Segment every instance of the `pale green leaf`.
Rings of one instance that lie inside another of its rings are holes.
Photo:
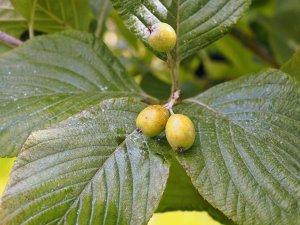
[[[194,122],[197,132],[197,137],[193,148],[183,154],[178,154],[177,158],[189,174],[194,185],[202,196],[214,207],[218,209],[235,222],[239,224],[297,224],[300,220],[300,87],[287,75],[277,70],[269,70],[241,78],[237,80],[219,85],[196,97],[185,101],[185,103],[175,108],[175,112],[179,112],[190,116]]]
[[[143,1],[139,0],[112,0],[113,6],[123,18],[129,29],[136,35],[147,45],[147,40],[149,33],[147,27],[148,27],[160,21],[170,24],[176,31],[178,39],[177,46],[175,50],[176,55],[179,61],[195,53],[200,49],[210,44],[225,34],[242,15],[248,7],[250,3],[250,0],[217,0],[213,1],[203,0],[187,0],[183,1],[177,0],[147,0]]]
[[[0,41],[0,54],[2,54],[12,49],[12,47],[4,43],[1,43]]]
[[[281,70],[293,76],[296,80],[300,81],[300,51],[299,51],[295,53],[292,58],[288,61],[282,66]]]
[[[170,95],[171,86],[168,84],[162,81],[153,75],[153,74],[149,72],[145,74],[144,74],[140,83],[141,88],[147,93],[159,99],[163,99],[167,100]]]
[[[27,23],[24,17],[23,17],[17,12],[16,11],[13,6],[9,0],[0,0],[0,31],[5,32],[18,38],[19,38],[22,33],[27,30]]]
[[[104,44],[92,36],[84,33],[74,32],[65,32],[47,36],[37,37],[18,48],[10,52],[3,54],[0,58],[0,156],[13,156],[17,155],[22,145],[32,131],[47,127],[65,119],[74,114],[109,97],[116,96],[126,96],[132,94],[138,95],[141,93],[139,88],[135,84],[117,59],[113,57]]]
[[[16,9],[21,15],[25,17],[30,26],[32,24],[33,29],[39,31],[47,33],[55,32],[68,29],[74,29],[87,31],[89,26],[90,18],[90,8],[88,0],[57,0],[53,1],[43,0],[11,0],[11,1]]]
[[[146,224],[156,209],[166,185],[169,169],[169,164],[164,152],[169,148],[154,139],[148,139],[142,134],[135,131],[135,119],[139,111],[146,107],[137,97],[109,98],[100,104],[72,117],[53,128],[36,132],[29,137],[15,163],[8,186],[1,200],[0,211],[0,223],[8,225],[19,224],[97,224],[107,225],[124,224],[138,225]]]
[[[191,211],[206,211],[216,220],[217,220],[223,224],[227,224],[230,225],[234,223],[218,210],[214,208],[201,196],[197,190],[193,185],[190,179],[187,175],[184,168],[183,169],[175,158],[171,161],[171,165],[167,184],[165,190],[159,205],[156,212],[162,212],[178,210]]]

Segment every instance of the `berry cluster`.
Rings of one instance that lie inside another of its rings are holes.
[[[170,116],[169,112],[164,106],[158,105],[151,105],[146,108],[140,112],[136,120],[136,125],[146,136],[151,137],[157,136],[159,134],[165,129],[166,135],[168,141],[171,146],[175,151],[182,152],[188,149],[193,145],[195,138],[195,129],[193,124],[191,120],[186,116],[182,114],[173,114]]]

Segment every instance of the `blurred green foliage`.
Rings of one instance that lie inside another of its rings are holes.
[[[7,181],[9,177],[10,170],[12,169],[13,161],[14,163],[14,158],[0,158],[0,196],[1,196],[5,188]]]
[[[285,63],[299,47],[300,37],[299,30],[296,26],[299,24],[291,21],[300,21],[300,2],[297,0],[288,0],[284,1],[280,0],[254,0],[246,15],[241,19],[233,30],[227,35],[208,47],[200,51],[195,55],[183,61],[181,65],[181,71],[180,75],[183,98],[187,98],[199,93],[219,83],[226,81],[231,80],[248,73],[255,72],[267,67],[278,68]],[[164,62],[158,59],[139,42],[136,37],[129,32],[116,12],[112,10],[106,22],[106,32],[104,32],[104,39],[113,51],[120,59],[146,92],[161,99],[167,99],[169,95],[169,90],[171,82],[168,68]],[[156,90],[152,89],[156,86]]]

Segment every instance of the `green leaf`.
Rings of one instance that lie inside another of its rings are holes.
[[[271,45],[277,59],[281,63],[285,63],[300,47],[300,32],[299,27],[297,22],[294,21],[300,21],[300,2],[297,0],[284,0],[286,1],[277,0],[276,3],[277,8],[275,15],[271,18],[267,20],[267,24],[269,29],[270,34],[269,36]]]
[[[0,42],[0,54],[4,54],[3,53],[8,51],[12,49],[12,47],[6,44]]]
[[[90,0],[90,5],[92,9],[93,14],[98,18],[103,14],[103,15],[107,15],[110,11],[109,9],[111,8],[111,4],[109,0]]]
[[[0,23],[1,31],[7,33],[16,37],[19,37],[27,28],[27,23],[25,19],[17,12],[16,11],[13,6],[9,0],[1,0],[0,9]]]
[[[29,137],[15,163],[8,186],[1,200],[0,211],[0,220],[2,224],[10,225],[17,224],[128,224],[136,225],[141,224],[146,224],[154,212],[159,202],[167,181],[169,166],[163,152],[167,150],[165,145],[154,139],[148,139],[142,134],[135,131],[135,119],[139,111],[146,106],[137,98],[125,97],[107,99],[100,104],[72,117],[53,128],[36,132]]]
[[[300,81],[300,51],[299,51],[295,54],[294,54],[292,58],[283,65],[281,69],[282,71],[287,73],[293,76],[296,80]]]
[[[90,19],[90,8],[88,0],[60,0],[53,2],[54,1],[49,2],[48,0],[11,0],[11,1],[15,8],[21,15],[25,17],[30,26],[31,26],[36,30],[47,33],[50,33],[68,29],[74,29],[86,31],[88,30]]]
[[[176,50],[176,55],[179,61],[195,53],[200,49],[210,44],[225,34],[233,26],[250,4],[250,0],[218,0],[214,1],[200,0],[177,1],[161,0],[160,1],[148,0],[143,1],[139,0],[111,0],[114,7],[123,18],[128,28],[148,46],[147,42],[148,32],[147,27],[148,27],[160,21],[170,24],[176,31],[178,40]],[[160,54],[156,53],[158,56],[162,56]]]
[[[162,81],[149,72],[147,72],[147,73],[143,75],[142,80],[140,84],[141,88],[147,93],[159,99],[163,100],[168,98],[170,94],[171,86],[168,84]]]
[[[178,210],[193,210],[202,211],[204,210],[203,199],[195,188],[192,184],[189,177],[186,174],[186,173],[176,159],[173,159],[171,164],[169,177],[165,191],[161,201],[157,210],[157,212],[162,212]]]
[[[300,219],[300,209],[299,204],[300,192],[300,88],[289,76],[279,71],[273,70],[268,70],[216,86],[196,97],[188,100],[183,104],[174,109],[177,112],[189,115],[194,123],[198,134],[193,148],[183,154],[178,154],[177,158],[186,170],[194,185],[202,196],[214,207],[218,209],[235,222],[239,224],[297,224]]]
[[[130,45],[136,49],[140,49],[141,44],[138,42],[138,38],[129,30],[128,29],[124,23],[124,22],[122,19],[115,10],[112,10],[111,14],[110,15],[110,20],[111,18],[116,25],[118,30],[118,31],[126,41]]]
[[[168,179],[166,187],[163,195],[159,205],[156,212],[163,212],[177,210],[188,210],[207,211],[214,219],[219,221],[223,224],[227,224],[230,225],[234,223],[218,210],[214,208],[200,195],[191,182],[190,178],[187,175],[185,171],[174,157],[171,163],[171,165]]]
[[[256,56],[251,50],[247,48],[243,45],[235,38],[234,39],[231,35],[227,35],[220,40],[215,43],[212,47],[216,47],[221,53],[229,62],[225,67],[225,69],[218,70],[214,69],[217,65],[218,61],[215,63],[211,63],[209,70],[211,76],[217,76],[218,72],[223,77],[227,75],[226,79],[230,80],[238,77],[239,76],[243,75],[248,71],[252,72],[256,72],[261,70],[269,65]]]
[[[90,35],[72,31],[34,38],[33,40],[10,52],[1,55],[0,60],[0,156],[16,156],[24,142],[32,131],[41,129],[50,126],[59,122],[78,112],[107,98],[115,96],[126,96],[133,93],[138,96],[142,96],[141,91],[132,80],[123,67],[116,58],[112,56],[105,45]]]

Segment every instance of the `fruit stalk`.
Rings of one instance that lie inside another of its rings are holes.
[[[179,84],[179,63],[176,59],[175,61],[171,53],[167,53],[168,66],[169,66],[171,73],[172,80],[172,84],[171,95],[167,104],[165,104],[165,107],[168,109],[172,109],[173,105],[177,103],[177,102],[180,98],[180,92],[181,92]]]

